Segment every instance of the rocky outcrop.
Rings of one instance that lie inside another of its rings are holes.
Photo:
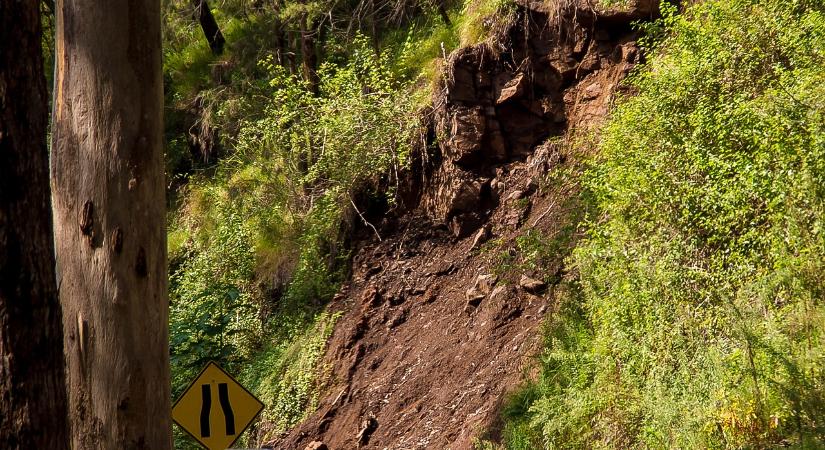
[[[459,49],[447,58],[444,77],[433,101],[433,125],[437,148],[425,159],[432,163],[425,169],[421,205],[431,218],[446,223],[457,237],[464,237],[476,230],[498,203],[495,167],[531,155],[535,148],[549,137],[562,135],[568,129],[605,115],[618,81],[625,76],[641,58],[629,22],[655,13],[654,0],[639,0],[624,8],[598,8],[586,1],[567,1],[522,4],[505,34],[497,40]]]

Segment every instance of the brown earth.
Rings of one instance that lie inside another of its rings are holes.
[[[586,0],[567,0],[563,7],[524,3],[496,40],[452,52],[445,64],[445,80],[433,101],[431,133],[439,144],[418,156],[407,196],[413,208],[400,218],[384,220],[370,239],[357,242],[351,280],[333,300],[329,309],[344,312],[327,346],[324,364],[330,371],[316,412],[269,446],[285,449],[321,448],[321,441],[330,449],[469,449],[479,436],[496,439],[498,411],[507,394],[528,375],[541,342],[540,325],[545,314],[553,311],[554,284],[564,275],[563,259],[576,239],[576,184],[556,175],[575,165],[576,156],[565,138],[582,135],[607,114],[621,81],[641,58],[630,22],[655,15],[654,1],[639,1],[623,10],[592,8]],[[530,266],[516,250],[515,239],[530,232],[556,240],[559,253]]]

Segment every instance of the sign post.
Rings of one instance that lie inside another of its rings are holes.
[[[265,405],[215,363],[210,361],[172,407],[172,418],[179,426],[208,450],[225,450],[234,444],[234,443],[263,409]]]

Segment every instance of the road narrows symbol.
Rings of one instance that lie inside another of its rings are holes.
[[[211,400],[211,389],[209,384],[205,384],[201,386],[202,390],[202,406],[200,414],[200,423],[201,437],[210,437],[210,422]]]
[[[220,403],[224,414],[226,427],[226,435],[235,435],[235,420],[231,405],[229,401],[228,390],[228,386],[225,382],[218,385],[218,394]]]
[[[235,417],[229,400],[228,387],[228,383],[218,383],[218,397],[225,420],[226,435],[236,435],[235,422]],[[204,384],[201,386],[202,394],[202,405],[200,413],[200,431],[201,437],[210,437],[211,433],[210,426],[210,417],[212,401],[211,392],[211,388],[209,384]]]

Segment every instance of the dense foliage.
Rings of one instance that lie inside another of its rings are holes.
[[[825,3],[815,0],[707,0],[678,15],[669,7],[663,20],[647,31],[660,38],[652,47],[648,64],[631,79],[637,94],[622,101],[602,133],[600,152],[582,181],[599,213],[590,222],[588,236],[569,259],[579,278],[565,285],[562,303],[548,325],[540,377],[513,397],[506,413],[510,418],[506,430],[511,448],[560,447],[611,448],[758,448],[777,445],[813,447],[825,437],[825,310],[823,306],[825,243]]]

